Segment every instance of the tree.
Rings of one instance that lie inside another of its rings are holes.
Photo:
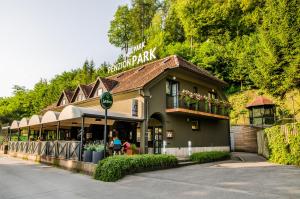
[[[109,42],[117,47],[119,47],[123,50],[124,50],[126,55],[128,54],[128,50],[131,45],[132,45],[133,41],[133,27],[132,23],[133,21],[129,18],[131,17],[130,12],[130,11],[127,5],[123,6],[119,6],[114,16],[114,18],[111,22],[109,32],[108,31]]]
[[[132,7],[130,11],[131,17],[130,17],[132,25],[133,25],[133,39],[134,44],[137,44],[145,41],[145,31],[151,24],[153,18],[158,8],[159,4],[157,0],[132,0]]]
[[[300,78],[300,5],[298,0],[267,0],[263,14],[263,22],[258,31],[259,39],[259,44],[257,49],[257,53],[255,61],[255,70],[251,73],[251,77],[257,86],[267,90],[273,95],[283,97],[285,93],[294,88],[299,88],[300,84],[299,80]]]

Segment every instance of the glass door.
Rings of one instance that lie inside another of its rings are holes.
[[[171,87],[171,95],[173,99],[173,104],[174,108],[178,108],[178,83],[176,82],[172,82]]]
[[[161,154],[162,142],[163,138],[162,131],[162,127],[154,127],[154,141],[153,139],[154,147],[154,153],[157,154]]]

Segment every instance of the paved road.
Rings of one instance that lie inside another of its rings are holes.
[[[107,199],[144,199],[151,198],[184,199],[193,198],[220,199],[224,198],[233,199],[262,198],[300,198],[300,169],[292,166],[286,166],[274,165],[266,162],[256,156],[246,154],[241,158],[248,162],[231,161],[227,161],[210,164],[195,165],[173,169],[139,174],[126,177],[116,183],[105,183],[91,179],[91,177],[82,174],[74,173],[60,169],[18,159],[0,156],[0,199],[58,199],[62,198],[83,199]]]

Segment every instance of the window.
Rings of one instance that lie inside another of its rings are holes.
[[[171,82],[170,81],[166,81],[166,94],[169,95],[171,94]]]
[[[198,93],[198,89],[195,85],[195,87],[193,87],[193,93]]]
[[[66,100],[67,99],[63,98],[62,103],[62,105],[65,105],[66,104]]]
[[[213,99],[217,99],[217,94],[214,92],[209,92],[208,94],[208,98],[209,97]]]
[[[83,94],[81,93],[79,93],[77,97],[76,101],[80,101],[85,100],[85,98]]]
[[[102,88],[98,88],[97,92],[97,96],[101,96],[103,92],[103,89]]]
[[[193,132],[194,131],[199,130],[199,121],[197,120],[193,120],[191,121],[192,127]]]

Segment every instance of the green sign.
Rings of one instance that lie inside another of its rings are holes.
[[[108,92],[105,92],[101,95],[100,100],[100,104],[103,109],[110,109],[113,103],[113,99],[112,95]]]

